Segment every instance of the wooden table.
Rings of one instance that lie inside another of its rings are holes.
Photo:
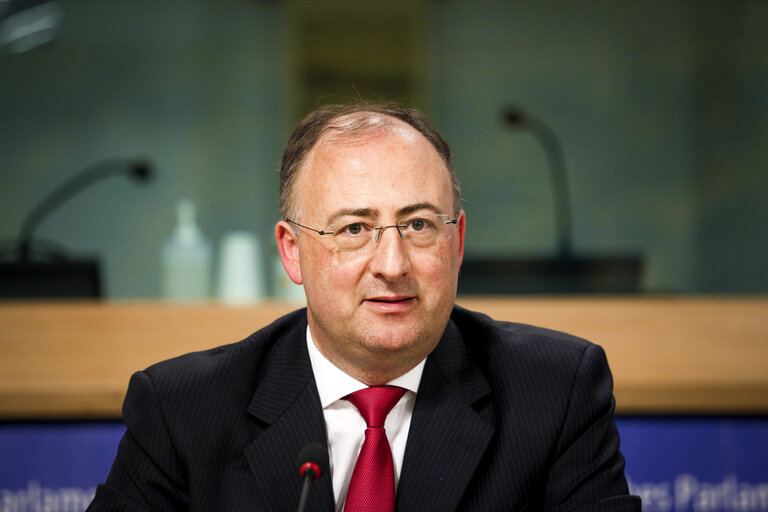
[[[579,335],[604,346],[614,374],[617,409],[620,414],[768,414],[768,298],[658,297],[562,298],[494,298],[460,297],[457,303],[500,319],[546,326]],[[237,341],[297,306],[291,304],[268,302],[239,307],[210,304],[183,305],[158,302],[0,302],[0,419],[65,419],[118,418],[130,374],[157,361],[183,353]]]

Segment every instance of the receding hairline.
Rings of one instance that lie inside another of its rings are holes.
[[[428,144],[443,164],[450,176],[451,169],[445,159],[424,134],[408,123],[390,115],[364,111],[346,114],[333,119],[322,129],[314,145],[305,155],[297,169],[297,174],[301,174],[314,153],[320,146],[329,147],[335,145],[352,145],[364,144],[374,139],[393,134],[400,134],[412,140],[414,135]]]
[[[458,214],[461,210],[461,193],[455,170],[452,162],[450,148],[442,136],[422,112],[393,105],[375,104],[360,104],[351,106],[337,105],[327,105],[307,115],[294,131],[284,154],[280,172],[280,204],[283,217],[296,216],[298,207],[296,203],[296,182],[305,169],[314,151],[319,145],[364,143],[373,137],[399,131],[404,134],[416,132],[430,145],[440,158],[448,175],[453,193],[454,213]]]
[[[295,212],[297,208],[294,200],[298,189],[297,186],[301,176],[305,171],[319,147],[329,148],[335,145],[351,145],[364,144],[373,139],[399,133],[406,135],[407,132],[423,139],[439,158],[450,181],[452,173],[448,163],[428,138],[415,127],[403,120],[388,114],[364,110],[342,114],[329,120],[321,130],[315,144],[305,154],[297,170],[291,196],[291,209]]]
[[[397,124],[401,123],[410,127],[407,123],[389,115],[370,111],[360,111],[340,115],[329,120],[327,124],[323,127],[315,144],[308,154],[316,147],[321,144],[338,143],[364,141],[377,136],[394,131]]]

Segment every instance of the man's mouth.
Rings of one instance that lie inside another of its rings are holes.
[[[395,303],[407,301],[414,298],[411,296],[400,296],[396,297],[377,297],[365,299],[372,302],[389,303]]]
[[[372,307],[383,312],[392,312],[405,311],[405,309],[410,307],[415,300],[415,297],[411,296],[382,296],[378,297],[372,297],[365,300],[364,302],[368,304]]]

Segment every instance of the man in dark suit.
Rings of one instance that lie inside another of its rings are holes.
[[[612,510],[640,511],[639,499],[628,495],[613,413],[612,378],[602,349],[569,335],[518,324],[498,322],[454,305],[466,225],[448,145],[418,111],[386,106],[327,107],[313,112],[295,129],[284,154],[280,176],[281,220],[274,231],[284,266],[292,281],[304,286],[308,307],[284,317],[241,342],[165,361],[133,375],[122,411],[127,429],[106,484],[98,487],[92,510],[295,510],[302,487],[295,456],[311,442],[328,451],[331,465],[311,487],[307,510]]]

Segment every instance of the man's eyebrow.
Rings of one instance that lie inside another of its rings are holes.
[[[379,210],[372,208],[344,208],[335,211],[328,216],[327,222],[330,226],[341,217],[348,216],[363,217],[376,218],[379,214]]]
[[[422,203],[418,203],[406,206],[397,211],[398,217],[405,216],[420,210],[429,210],[439,214],[441,212],[439,208],[431,203],[426,202]]]
[[[376,219],[380,216],[380,211],[375,208],[342,208],[331,213],[327,219],[327,225],[333,225],[340,217],[351,216]],[[415,212],[422,210],[428,210],[437,213],[441,213],[440,209],[432,203],[424,202],[412,204],[401,208],[397,211],[397,217],[401,218]]]

